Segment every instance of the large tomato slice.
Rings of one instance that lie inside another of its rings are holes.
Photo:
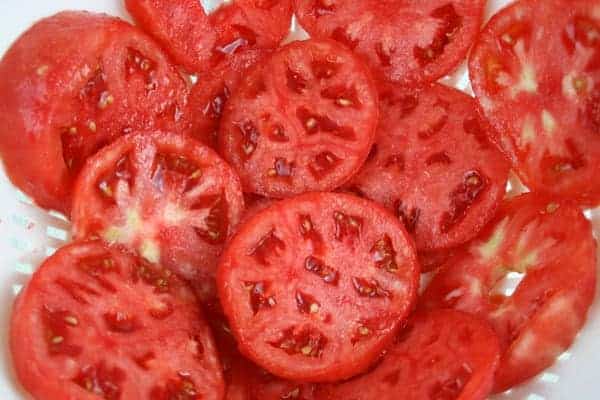
[[[10,346],[17,375],[24,387],[37,399],[92,400],[146,399],[151,400],[182,399],[222,400],[224,388],[220,365],[209,328],[199,313],[199,307],[191,290],[170,271],[108,248],[98,242],[90,242],[70,245],[61,249],[44,263],[18,298],[13,311],[10,330]]]
[[[469,63],[473,87],[487,116],[503,135],[502,145],[514,161],[520,176],[531,189],[593,205],[600,201],[600,186],[592,184],[600,172],[600,19],[598,1],[580,0],[527,0],[516,2],[493,17],[483,31],[471,55]]]
[[[493,216],[504,194],[509,170],[509,163],[491,140],[492,133],[487,123],[480,115],[476,101],[458,90],[437,84],[421,90],[404,90],[395,86],[385,86],[380,90],[381,116],[376,141],[369,158],[357,176],[349,183],[349,187],[367,197],[381,203],[394,212],[403,222],[407,230],[415,236],[418,249],[427,251],[457,246],[474,237]]]
[[[312,190],[330,190],[346,182],[365,161],[372,143],[377,123],[377,93],[366,66],[350,52],[333,41],[308,40],[289,44],[258,65],[249,73],[228,102],[221,126],[219,144],[221,152],[240,174],[245,190],[270,197],[284,197]]]
[[[275,375],[293,380],[308,381],[332,381],[349,377],[366,370],[389,342],[412,307],[418,286],[419,268],[413,245],[399,221],[374,203],[351,195],[326,193],[311,193],[278,202],[247,220],[232,239],[221,257],[218,274],[219,298],[242,353]]]
[[[82,171],[75,189],[72,215],[74,237],[79,238],[98,236],[110,243],[122,244],[136,251],[143,257],[151,262],[159,262],[172,269],[186,279],[197,289],[202,300],[211,300],[214,296],[214,276],[216,269],[216,261],[224,243],[239,220],[243,209],[243,198],[239,181],[233,170],[210,149],[189,138],[162,132],[128,135],[108,146],[90,159]]]
[[[353,380],[321,389],[324,394],[318,398],[325,400],[351,399],[356,400],[395,400],[399,399],[414,400],[485,400],[492,388],[494,373],[498,364],[499,354],[498,340],[494,332],[486,323],[467,314],[450,310],[439,310],[428,313],[422,313],[412,317],[407,326],[397,337],[395,342],[388,350],[380,364],[370,372]]]
[[[505,390],[533,376],[547,367],[569,346],[584,323],[587,311],[594,297],[596,277],[596,247],[589,223],[578,208],[567,202],[556,202],[531,194],[527,194],[506,201],[497,216],[480,237],[452,256],[432,281],[423,295],[422,303],[425,308],[450,307],[474,313],[490,321],[500,336],[503,354],[496,378],[495,391]],[[504,290],[507,273],[511,280],[525,275],[512,294]]]
[[[217,136],[221,119],[227,100],[236,90],[245,73],[260,60],[268,54],[266,50],[251,50],[239,50],[225,58],[210,71],[200,76],[200,80],[193,88],[190,95],[190,105],[194,113],[194,125],[192,129],[193,135],[211,147],[217,147]]]
[[[210,65],[214,49],[218,40],[218,36],[199,0],[125,0],[125,4],[129,12],[140,26],[147,32],[154,37],[176,62],[190,72],[205,71]]]
[[[369,65],[381,78],[405,85],[412,85],[435,81],[454,69],[466,55],[480,28],[485,4],[483,0],[295,0],[296,13],[302,26],[314,37],[332,38],[344,44],[367,60]]]
[[[73,181],[87,157],[122,134],[135,130],[158,128],[183,132],[189,128],[187,105],[188,84],[173,68],[154,42],[125,22],[107,16],[82,12],[64,12],[39,22],[20,37],[0,62],[0,144],[0,151],[11,180],[41,206],[67,212],[70,208],[70,194]]]

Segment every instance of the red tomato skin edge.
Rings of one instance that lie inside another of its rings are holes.
[[[230,326],[232,334],[238,344],[238,350],[247,358],[251,360],[257,360],[256,354],[250,350],[250,347],[238,336],[239,327],[235,322],[233,317],[234,311],[231,306],[232,302],[232,298],[231,293],[228,287],[224,262],[228,257],[231,248],[228,244],[232,243],[237,237],[244,234],[246,230],[254,226],[262,217],[262,211],[239,224],[237,231],[228,242],[221,256],[216,276],[218,295],[220,299],[224,314]],[[393,342],[396,335],[403,327],[403,323],[398,323],[393,332],[389,336],[388,340],[382,341],[374,356],[369,360],[356,363],[358,365],[373,365],[380,357],[382,352]],[[345,374],[344,371],[340,371],[339,375],[332,378],[327,374],[323,374],[310,379],[314,382],[333,383],[354,376],[354,374]],[[408,302],[412,304],[411,308],[407,310],[406,315],[397,322],[400,322],[408,317],[417,307],[417,303],[419,287],[419,281],[413,283],[412,288]],[[405,230],[403,225],[398,222],[400,228],[405,234],[407,242],[415,256],[415,260],[414,264],[417,271],[417,281],[420,275],[420,264],[416,255],[416,246],[412,237]],[[276,207],[285,207],[288,201],[292,201],[297,198],[309,198],[323,192],[310,192],[285,200],[278,201],[266,208],[266,211]],[[380,212],[392,215],[389,211],[382,206],[374,202],[370,201],[371,207]],[[335,193],[341,197],[347,197],[354,200],[356,196],[343,193]],[[281,378],[298,381],[297,377],[291,376],[278,376]],[[270,370],[269,365],[259,365],[268,371]],[[352,368],[356,369],[357,365],[353,365]],[[364,202],[369,200],[360,199]]]

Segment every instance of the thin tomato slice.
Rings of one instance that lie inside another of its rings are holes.
[[[214,300],[215,291],[214,280],[217,259],[225,242],[240,219],[243,208],[243,198],[239,181],[232,169],[210,149],[190,138],[163,132],[128,135],[104,149],[89,160],[76,185],[72,217],[74,238],[97,236],[110,243],[123,245],[135,251],[151,262],[160,262],[191,282],[203,301]]]
[[[168,270],[106,247],[97,241],[68,245],[45,261],[18,298],[12,314],[10,346],[18,378],[27,391],[36,399],[67,399],[90,400],[146,399],[151,400],[180,399],[222,400],[224,388],[220,365],[209,327],[201,317],[196,299],[189,287]]]
[[[218,279],[219,298],[242,353],[273,374],[287,379],[312,382],[337,380],[350,377],[366,370],[390,341],[400,325],[412,308],[418,285],[419,271],[414,247],[399,221],[374,203],[351,195],[326,193],[311,193],[278,202],[247,220],[232,239],[220,260]]]
[[[350,399],[355,400],[395,400],[399,399],[422,400],[482,400],[486,399],[492,387],[494,375],[499,360],[499,347],[498,340],[493,330],[486,323],[467,314],[451,310],[439,310],[428,313],[422,313],[412,317],[404,330],[398,335],[394,344],[389,347],[381,362],[371,371],[360,377],[343,383],[321,388],[322,395],[318,398],[324,400]]]
[[[600,200],[600,186],[592,184],[600,171],[600,21],[597,2],[585,0],[525,0],[516,2],[495,15],[485,28],[472,52],[469,63],[473,87],[482,106],[493,125],[503,134],[502,145],[514,161],[518,173],[528,187],[535,191],[580,202],[587,205],[596,205]]]
[[[193,135],[204,143],[214,148],[217,146],[217,137],[220,124],[225,105],[229,98],[237,89],[245,73],[269,53],[265,50],[243,50],[232,54],[224,59],[208,73],[200,75],[198,83],[193,88],[190,95],[190,106],[194,113],[194,125],[192,129]]]
[[[557,202],[532,194],[526,194],[506,201],[493,221],[478,238],[452,256],[427,287],[422,299],[422,306],[426,308],[450,307],[476,314],[490,321],[500,337],[503,353],[500,366],[496,376],[495,391],[505,390],[535,375],[553,363],[557,356],[568,348],[585,322],[587,311],[594,298],[596,278],[596,246],[589,223],[578,208],[569,202]],[[513,292],[512,287],[518,278],[523,278]]]
[[[189,84],[181,77],[155,43],[141,32],[121,20],[104,15],[81,12],[64,12],[40,21],[21,36],[4,56],[0,65],[0,149],[8,174],[16,185],[35,200],[40,206],[68,213],[70,209],[72,184],[86,158],[121,135],[140,129],[163,129],[181,132],[189,131],[190,123],[187,107]]]
[[[455,89],[437,84],[418,90],[408,90],[392,85],[383,85],[380,91],[381,117],[374,146],[367,161],[360,171],[348,184],[348,188],[384,205],[400,218],[408,231],[414,235],[419,251],[429,251],[449,248],[462,244],[474,237],[493,216],[504,194],[510,165],[493,141],[494,133],[480,113],[476,102],[469,96]]]
[[[219,136],[219,148],[224,156],[240,174],[245,191],[272,197],[287,197],[308,191],[331,190],[345,183],[358,169],[366,158],[374,138],[378,112],[376,90],[365,65],[350,52],[333,41],[308,40],[301,42],[294,42],[280,49],[253,69],[246,77],[227,104]]]
[[[314,37],[332,38],[342,43],[363,57],[380,78],[406,85],[414,85],[435,81],[450,72],[464,59],[480,28],[485,4],[485,0],[304,0],[295,0],[296,13],[302,26]]]

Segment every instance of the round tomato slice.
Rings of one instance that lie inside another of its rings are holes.
[[[20,295],[13,310],[10,329],[10,346],[17,375],[26,390],[36,399],[92,400],[97,399],[222,399],[224,387],[220,364],[209,328],[199,313],[199,307],[192,291],[170,271],[106,247],[99,242],[87,242],[66,246],[46,260]]]
[[[18,39],[0,63],[0,149],[10,179],[41,206],[68,213],[71,205],[70,197],[73,181],[87,157],[122,134],[139,129],[165,129],[180,132],[190,129],[187,108],[188,84],[171,65],[153,41],[125,22],[103,15],[80,12],[64,12],[38,22]]]
[[[496,376],[495,391],[505,390],[537,374],[550,365],[572,342],[585,321],[587,311],[593,301],[596,283],[596,247],[590,224],[584,217],[579,208],[568,202],[557,202],[532,194],[526,194],[506,201],[494,220],[478,238],[452,256],[433,279],[423,295],[422,304],[425,308],[451,307],[476,314],[490,321],[500,336],[503,353],[500,366]],[[514,284],[521,278],[519,285],[513,290]]]
[[[344,383],[322,388],[323,395],[319,398],[323,400],[351,399],[356,400],[395,400],[399,399],[422,400],[454,399],[459,400],[482,400],[486,399],[492,387],[494,374],[499,360],[499,346],[497,337],[492,329],[486,323],[467,314],[451,310],[439,310],[428,313],[418,314],[410,319],[405,329],[398,335],[394,344],[390,347],[380,363],[373,370],[362,376]]]
[[[473,87],[487,116],[503,135],[501,144],[514,161],[519,175],[532,190],[592,205],[600,203],[600,186],[591,184],[600,172],[600,48],[600,18],[597,1],[581,0],[552,0],[546,1],[526,0],[516,2],[493,17],[485,28],[472,52],[469,63]]]
[[[482,21],[485,1],[480,0],[295,0],[296,13],[302,26],[314,37],[332,38],[342,43],[363,57],[380,78],[406,85],[412,85],[435,81],[450,72],[464,59],[478,32]]]
[[[457,90],[439,84],[435,84],[422,90],[404,90],[395,86],[386,86],[381,89],[381,117],[375,143],[368,160],[357,175],[350,182],[349,187],[367,197],[384,205],[400,218],[408,231],[414,235],[418,250],[428,251],[457,246],[474,237],[494,215],[497,207],[504,195],[510,164],[492,141],[492,131],[478,110],[477,104],[472,98]]]
[[[370,201],[344,194],[311,193],[278,202],[247,220],[228,244],[220,260],[217,280],[220,300],[242,353],[273,374],[287,379],[312,382],[333,381],[353,376],[367,369],[389,342],[399,326],[412,308],[418,286],[419,270],[415,250],[400,222],[386,211]]]
[[[126,8],[139,25],[147,32],[154,37],[176,62],[190,72],[197,72],[206,70],[210,67],[213,51],[217,43],[218,36],[199,0],[125,0]]]
[[[221,152],[239,173],[245,190],[269,197],[285,197],[309,191],[334,189],[344,183],[355,173],[365,160],[373,141],[378,117],[376,90],[365,65],[350,52],[333,41],[308,40],[289,44],[255,67],[248,75],[227,103],[220,130],[219,143]]]
[[[267,50],[243,50],[232,54],[221,61],[216,67],[206,74],[200,76],[200,80],[193,88],[190,95],[190,105],[194,113],[194,126],[192,130],[194,136],[213,148],[217,146],[217,136],[222,115],[227,101],[232,93],[236,91],[244,74],[261,59],[267,55]]]
[[[215,295],[214,278],[217,260],[224,243],[240,219],[243,209],[243,198],[239,181],[232,169],[211,150],[190,138],[163,132],[128,135],[108,146],[90,159],[82,171],[75,188],[72,217],[74,238],[97,236],[108,242],[123,245],[134,250],[150,262],[159,262],[191,282],[203,301],[213,300]]]

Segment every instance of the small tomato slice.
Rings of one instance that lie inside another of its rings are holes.
[[[209,328],[201,316],[195,296],[188,286],[168,270],[109,248],[99,242],[86,242],[67,245],[45,261],[19,296],[12,314],[10,333],[10,347],[17,376],[27,391],[36,399],[116,400],[121,399],[197,399],[222,400],[224,386],[220,364]]]
[[[594,298],[596,282],[596,246],[589,223],[576,206],[568,202],[559,202],[533,194],[526,194],[506,201],[495,218],[477,239],[455,253],[432,280],[421,299],[423,308],[454,308],[475,314],[488,320],[499,335],[503,353],[500,366],[496,375],[495,391],[505,390],[532,377],[552,364],[556,358],[569,347],[585,321],[587,312]]]
[[[221,257],[218,274],[219,297],[241,352],[250,359],[273,374],[291,380],[315,382],[344,379],[366,370],[386,346],[412,308],[418,286],[419,270],[414,246],[399,221],[375,203],[349,195],[328,193],[311,193],[277,202],[247,220],[232,239]]]

